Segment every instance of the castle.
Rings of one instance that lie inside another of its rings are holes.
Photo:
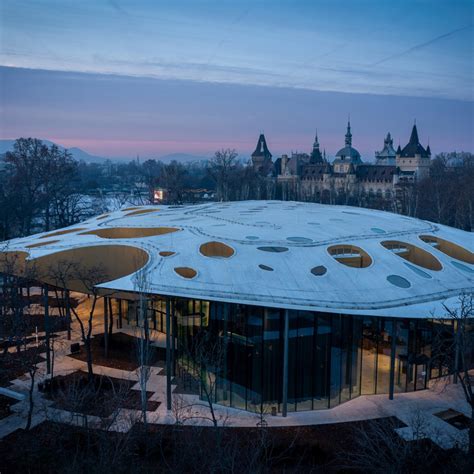
[[[329,203],[352,204],[360,204],[361,200],[380,199],[395,201],[400,192],[412,184],[429,176],[431,153],[429,145],[425,148],[420,144],[416,124],[414,124],[409,141],[403,149],[399,146],[396,151],[393,146],[393,140],[389,132],[385,138],[383,149],[375,153],[375,164],[364,163],[359,152],[352,145],[351,121],[347,125],[344,147],[338,151],[332,164],[327,160],[325,152],[321,152],[317,132],[311,153],[293,153],[289,156],[285,154],[273,161],[264,134],[260,134],[255,151],[251,154],[252,166],[257,173],[272,179],[280,191],[281,199],[297,199]]]

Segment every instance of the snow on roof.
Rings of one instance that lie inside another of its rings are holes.
[[[385,212],[352,207],[281,201],[242,201],[196,205],[145,207],[113,212],[89,220],[60,232],[52,232],[8,241],[7,250],[27,251],[30,260],[70,249],[119,245],[142,249],[150,256],[142,268],[148,293],[282,308],[399,317],[442,317],[445,313],[443,303],[454,304],[460,294],[474,291],[474,234],[433,223]],[[100,288],[120,291],[138,291],[136,273],[101,283]],[[49,244],[44,245],[48,236],[54,237]],[[124,251],[121,258],[129,258]]]

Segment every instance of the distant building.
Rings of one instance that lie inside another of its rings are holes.
[[[396,152],[393,146],[393,140],[391,137],[390,131],[386,137],[384,141],[384,146],[382,150],[375,152],[376,164],[379,165],[385,165],[396,166]]]
[[[321,153],[319,140],[316,134],[311,153],[293,153],[289,156],[284,154],[273,163],[264,135],[260,135],[256,150],[252,155],[252,163],[256,171],[268,175],[273,170],[272,177],[281,188],[282,198],[294,198],[332,203],[338,202],[347,203],[359,199],[363,196],[390,199],[395,196],[401,185],[412,184],[417,180],[426,178],[429,174],[431,155],[429,146],[425,149],[419,142],[417,127],[413,126],[409,142],[402,150],[399,145],[397,152],[393,146],[393,140],[389,132],[386,136],[382,150],[375,153],[375,164],[363,162],[359,152],[352,144],[351,124],[348,122],[345,136],[344,147],[337,151],[333,163],[327,161],[325,152]]]
[[[272,155],[269,150],[267,146],[266,140],[263,132],[259,137],[255,150],[251,155],[253,167],[257,172],[262,174],[266,174],[272,170]]]

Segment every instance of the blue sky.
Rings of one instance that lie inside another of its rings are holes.
[[[82,146],[92,152],[117,156],[176,152],[209,153],[220,146],[235,146],[243,153],[248,152],[262,129],[278,152],[310,146],[316,126],[333,155],[338,142],[336,131],[343,129],[349,112],[353,118],[355,143],[359,138],[360,152],[373,154],[388,129],[403,143],[416,116],[422,133],[436,150],[472,149],[473,107],[473,2],[461,0],[296,1],[135,1],[1,0],[0,58],[2,86],[0,125],[2,138],[31,134],[61,140],[68,146]],[[109,93],[98,93],[102,84]],[[141,94],[135,89],[144,88],[148,95]],[[30,99],[25,105],[22,94]]]

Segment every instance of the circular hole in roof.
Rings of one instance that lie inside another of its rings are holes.
[[[31,244],[26,246],[26,248],[35,248],[44,246],[60,242],[60,240],[52,240],[50,241],[42,242]]]
[[[312,239],[307,238],[303,237],[287,237],[287,240],[292,242],[301,243],[308,243],[312,242]]]
[[[311,273],[316,276],[321,276],[327,273],[327,268],[324,266],[320,265],[320,266],[313,267],[311,270]]]
[[[85,230],[85,228],[73,228],[75,229],[70,229],[62,230],[50,233],[41,237],[40,238],[42,239],[57,236],[64,235],[80,231]]]
[[[456,261],[451,261],[452,265],[461,270],[472,274],[474,273],[474,269],[473,269],[469,267],[468,266]]]
[[[93,286],[104,283],[132,274],[142,268],[149,260],[148,252],[130,245],[112,245],[108,244],[75,248],[50,254],[31,260],[31,264],[37,272],[39,280],[49,283],[55,286],[85,293],[91,293]]]
[[[102,238],[111,239],[143,238],[147,237],[156,236],[177,232],[180,229],[172,227],[155,227],[151,228],[131,227],[118,227],[116,228],[108,228],[98,229],[82,233],[81,235],[95,235]]]
[[[176,254],[174,253],[176,252],[170,251],[162,251],[158,253],[160,254],[159,255],[163,257],[168,257]]]
[[[434,271],[438,271],[442,269],[441,263],[430,253],[414,245],[405,242],[395,241],[382,241],[381,245],[395,255],[421,267]]]
[[[372,227],[371,230],[375,233],[379,234],[383,234],[387,232],[386,231],[380,228],[376,227]]]
[[[420,235],[419,238],[424,242],[430,245],[434,248],[447,255],[451,257],[469,264],[474,264],[474,253],[459,245],[452,242],[435,236],[429,235]]]
[[[249,236],[246,236],[246,239],[249,240],[259,240],[259,237],[255,236],[251,236],[253,235]]]
[[[339,218],[331,218],[328,220],[332,221],[337,222],[344,222],[344,220]]]
[[[402,288],[408,288],[411,286],[410,282],[406,279],[398,275],[391,275],[387,276],[387,281],[393,285]]]
[[[350,214],[355,215],[360,215],[360,213],[351,211],[342,211],[342,213]]]
[[[320,223],[316,222],[308,222],[309,225],[322,225]]]
[[[274,269],[273,268],[263,264],[259,264],[259,268],[266,271],[274,271]]]
[[[268,252],[281,253],[285,252],[289,250],[287,247],[273,246],[265,246],[263,247],[258,247],[258,250]]]
[[[216,241],[213,241],[202,244],[199,249],[201,254],[207,257],[218,258],[228,258],[233,256],[235,252],[233,248],[221,242]]]
[[[127,213],[125,216],[132,216],[145,214],[158,211],[158,209],[140,209],[142,210],[138,210]]]
[[[365,268],[371,265],[372,261],[371,257],[361,248],[353,245],[348,244],[340,245],[334,245],[329,247],[328,250],[329,253],[336,261],[349,267],[360,268]]]
[[[192,268],[188,267],[175,267],[174,270],[178,275],[184,278],[189,279],[196,277],[197,273],[197,271]]]
[[[404,262],[405,265],[411,270],[415,273],[424,278],[430,279],[432,276],[428,274],[428,273],[413,265],[407,262]]]

